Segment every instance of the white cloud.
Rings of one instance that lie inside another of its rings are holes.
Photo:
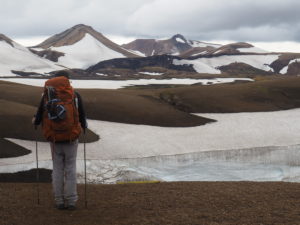
[[[252,42],[253,45],[260,48],[273,52],[294,52],[299,53],[300,51],[300,43],[298,42]]]
[[[122,36],[153,37],[170,36],[180,32],[190,38],[201,40],[218,39],[216,40],[232,39],[239,41],[300,41],[300,16],[298,12],[300,5],[300,1],[296,0],[242,0],[184,0],[111,0],[63,0],[1,0],[0,17],[1,32],[9,36],[30,36],[53,35],[80,23],[84,23],[93,27],[104,34],[110,34]]]
[[[13,38],[14,41],[24,46],[29,47],[34,46],[39,44],[48,38],[50,37],[48,36],[30,36],[28,37],[21,37]]]
[[[147,35],[155,30],[162,35],[170,35],[178,32],[201,38],[230,39],[234,36],[243,39],[256,40],[254,39],[265,40],[273,39],[282,40],[294,40],[299,30],[299,16],[298,9],[300,5],[300,1],[290,0],[283,1],[275,0],[266,0],[262,1],[254,0],[226,0],[212,0],[208,1],[194,0],[181,1],[181,0],[156,0],[151,3],[146,4],[134,13],[129,19],[126,26],[129,30],[141,32],[139,34]],[[294,29],[290,29],[292,25]]]

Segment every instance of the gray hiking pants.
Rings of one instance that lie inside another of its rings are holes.
[[[52,154],[53,167],[52,178],[52,182],[54,195],[56,204],[63,204],[66,200],[68,205],[74,205],[78,199],[77,190],[76,167],[76,160],[77,154],[78,140],[73,142],[63,143],[50,143]]]

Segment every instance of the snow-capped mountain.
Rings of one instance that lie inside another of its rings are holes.
[[[178,66],[183,66],[189,70],[191,66],[195,72],[213,74],[229,73],[236,74],[275,74],[296,74],[300,73],[300,54],[278,53],[272,53],[254,46],[248,43],[240,42],[223,45],[208,43],[197,41],[188,40],[183,36],[178,34],[169,39],[164,40],[148,39],[139,39],[122,46],[125,48],[140,52],[147,56],[163,55],[166,54],[180,57],[182,59],[174,58],[173,61],[173,65]],[[152,63],[157,58],[150,58],[148,61]],[[164,67],[173,68],[169,63],[164,65]],[[128,64],[122,61],[123,66],[128,67],[129,63]],[[158,61],[156,65],[160,65]],[[108,65],[111,63],[104,63]]]
[[[300,54],[296,53],[272,53],[244,42],[238,42],[225,45],[218,48],[204,51],[198,48],[200,52],[189,56],[188,54],[184,55],[180,55],[181,60],[174,59],[173,63],[178,66],[183,65],[191,65],[197,73],[206,73],[219,74],[223,73],[236,74],[247,74],[251,73],[266,74],[284,74],[295,75],[300,74]]]
[[[181,34],[177,34],[172,37],[173,38],[163,40],[155,39],[138,39],[134,41],[127,44],[122,45],[122,47],[127,48],[125,49],[136,51],[141,53],[145,56],[164,55],[164,54],[175,55],[180,55],[191,50],[191,49],[198,48],[208,49],[211,50],[220,47],[221,45],[206,43],[198,41],[194,41],[188,40],[182,35]]]
[[[0,76],[16,76],[17,72],[42,73],[47,73],[51,71],[63,69],[58,65],[53,62],[46,59],[40,57],[34,54],[25,47],[15,42],[9,38],[2,34],[0,34]]]
[[[30,75],[35,73],[44,74],[57,70],[66,69],[77,69],[76,76],[92,76],[104,70],[111,69],[127,69],[129,74],[135,74],[136,70],[142,70],[146,67],[152,67],[151,73],[160,73],[159,66],[164,70],[172,70],[210,74],[258,74],[262,75],[277,74],[300,75],[300,53],[279,53],[267,52],[248,43],[242,42],[233,43],[225,45],[221,45],[190,40],[179,34],[176,35],[169,39],[162,40],[154,39],[138,39],[126,45],[120,46],[110,40],[89,26],[79,24],[63,32],[53,36],[36,46],[28,48],[24,47],[10,39],[4,35],[0,34],[0,76]],[[154,68],[159,68],[156,72]]]
[[[94,30],[92,27],[81,24],[79,24],[61,33],[55,35],[49,38],[40,44],[31,48],[35,53],[39,55],[47,58],[51,60],[56,61],[60,64],[68,68],[77,68],[84,69],[97,63],[101,61],[107,60],[115,58],[134,57],[139,57],[138,55],[121,47],[108,39],[100,33]]]

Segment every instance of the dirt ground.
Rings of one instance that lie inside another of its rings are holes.
[[[215,225],[220,224],[233,225],[237,224],[249,225],[262,224],[295,225],[300,224],[300,184],[294,183],[270,182],[175,182],[171,183],[141,184],[101,185],[88,185],[88,208],[84,208],[84,186],[79,184],[79,199],[77,211],[58,210],[53,207],[51,184],[40,184],[40,205],[37,204],[36,185],[23,183],[0,183],[0,225],[61,225],[108,225],[112,224],[119,225],[137,225],[152,224],[163,225],[167,224],[174,225],[211,224]]]

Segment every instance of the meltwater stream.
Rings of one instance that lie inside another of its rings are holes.
[[[163,181],[273,181],[300,182],[300,145],[295,145],[291,146],[250,148],[246,149],[211,151],[171,155],[124,159],[87,159],[87,179],[89,183],[115,183],[119,182],[156,180]],[[26,171],[35,168],[35,162],[23,162],[15,164],[7,164],[0,167],[0,173],[14,173],[20,171]],[[84,162],[81,157],[77,162],[78,183],[84,183]],[[41,168],[52,169],[52,161],[49,159],[44,159],[39,162]]]
[[[143,158],[115,160],[88,160],[88,180],[93,183],[115,183],[119,181],[132,181],[149,180],[172,181],[275,181],[300,182],[300,145],[284,147],[269,147],[235,150],[202,152],[169,156],[159,156]],[[79,172],[82,174],[81,170],[83,166],[79,166]],[[82,180],[82,175],[80,175],[80,180]]]

